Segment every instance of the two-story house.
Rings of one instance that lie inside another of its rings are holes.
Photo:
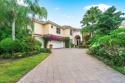
[[[61,37],[70,37],[70,42],[76,45],[77,47],[79,44],[81,40],[82,42],[82,36],[80,32],[81,29],[80,28],[76,28],[69,26],[61,26],[51,21],[42,22],[38,21],[35,21],[34,24],[34,37],[41,42],[42,42],[42,45],[44,42],[44,41],[42,37],[45,35],[53,35]],[[53,46],[53,48],[64,48],[65,43],[63,41],[59,41],[54,40],[50,41],[47,45],[48,49],[49,47],[49,45],[52,44]],[[42,46],[43,48],[43,44]]]

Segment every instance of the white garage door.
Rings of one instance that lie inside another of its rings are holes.
[[[53,46],[53,48],[63,48],[63,42],[61,41],[53,41],[52,39],[51,43]]]

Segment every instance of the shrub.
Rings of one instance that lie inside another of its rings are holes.
[[[34,54],[39,54],[41,51],[41,46],[40,48],[37,44],[34,48],[34,50],[37,52]]]
[[[42,42],[40,42],[34,38],[29,36],[29,37],[24,38],[22,42],[22,52],[28,52],[40,49],[42,44],[40,43]]]
[[[43,53],[51,53],[51,49],[46,48],[42,48],[41,51]]]
[[[86,43],[80,42],[79,47],[80,48],[88,48],[88,45],[84,44]]]
[[[79,48],[88,48],[88,45],[84,44],[83,45],[79,45]]]
[[[98,40],[101,36],[102,38],[102,35],[95,35],[91,37],[88,41],[90,44],[91,45],[92,45],[96,42],[98,42]]]
[[[90,35],[85,35],[84,37],[84,41],[83,42],[87,45],[91,44],[87,41],[90,39]]]
[[[65,37],[64,41],[65,43],[65,47],[68,48],[69,48],[70,44],[70,38],[69,37]]]
[[[1,49],[4,53],[9,52],[7,53],[12,53],[12,54],[16,52],[19,52],[21,49],[20,41],[17,39],[13,40],[10,38],[5,38],[7,39],[3,39],[0,43],[0,47]]]
[[[91,55],[96,55],[98,50],[99,50],[99,47],[90,47],[88,53]]]
[[[116,45],[115,48],[111,48],[108,46],[103,46],[93,47],[89,48],[89,52],[88,53],[102,60],[106,63],[110,65],[125,66],[125,48],[124,47],[120,47]]]
[[[1,57],[4,59],[8,59],[11,58],[11,54],[9,53],[2,53]]]
[[[30,51],[32,52],[27,52],[27,55],[30,56],[35,55],[37,53],[34,51]]]
[[[26,57],[27,55],[27,53],[26,52],[22,52],[22,57]]]
[[[36,45],[38,46],[42,46],[42,43],[40,41],[36,40]]]
[[[111,34],[107,35],[95,35],[89,39],[89,42],[92,44],[89,46],[94,47],[102,45],[107,45],[111,47],[112,49],[114,45],[116,45],[125,46],[125,29],[120,28],[118,29],[117,29],[109,33]]]
[[[73,42],[72,44],[71,42],[70,45],[73,49],[74,45]]]
[[[20,58],[19,57],[20,53],[16,53],[12,55],[14,59]]]

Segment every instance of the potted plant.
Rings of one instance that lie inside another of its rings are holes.
[[[51,44],[49,46],[51,50],[53,47],[53,45]]]

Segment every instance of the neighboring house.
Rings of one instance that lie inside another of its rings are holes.
[[[79,28],[74,28],[70,26],[61,26],[51,21],[42,22],[38,21],[35,21],[34,24],[34,37],[38,40],[42,42],[42,47],[45,47],[43,46],[44,42],[44,41],[42,37],[45,35],[52,35],[62,37],[70,37],[70,42],[76,45],[77,47],[79,44],[81,40],[82,42],[82,36],[80,32],[81,29]],[[51,40],[47,45],[48,49],[49,47],[49,45],[52,44],[53,46],[53,48],[64,48],[65,44],[63,41],[59,41]]]
[[[125,21],[123,21],[120,26],[119,28],[125,28]]]

